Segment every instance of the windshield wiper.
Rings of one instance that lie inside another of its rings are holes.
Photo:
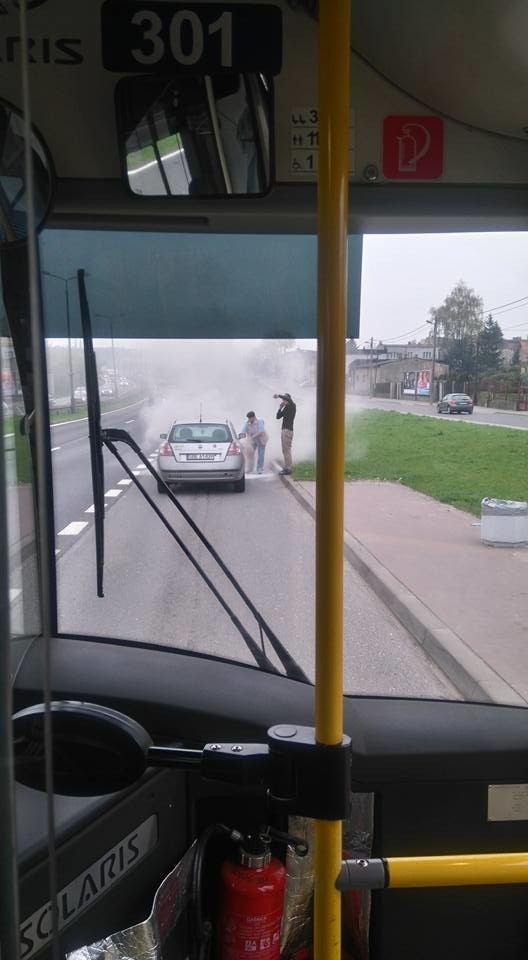
[[[86,291],[84,270],[77,270],[84,347],[92,481],[93,488],[96,550],[97,596],[103,598],[104,544],[104,476],[103,443],[114,456],[178,544],[226,612],[244,640],[258,665],[271,672],[279,674],[279,670],[266,654],[264,646],[264,635],[268,640],[288,676],[309,683],[308,677],[276,636],[215,549],[170,489],[166,487],[168,496],[213,558],[253,615],[259,628],[261,647],[254,639],[239,619],[205,571],[154,501],[143,487],[115,446],[115,442],[125,442],[134,452],[157,481],[164,482],[128,431],[116,428],[102,430],[97,371],[91,328],[91,321]]]
[[[163,482],[170,500],[176,507],[213,558],[253,615],[259,627],[261,639],[266,636],[287,673],[292,678],[308,682],[308,677],[287,650],[269,626],[262,615],[245,592],[219,554],[152,465],[139,446],[127,431],[121,429],[114,428],[102,431],[102,440],[135,484],[196,567],[201,569],[196,561],[184,545],[165,516],[142,486],[137,478],[115,448],[114,442],[124,442],[133,450],[156,480]],[[233,612],[225,605],[233,621],[238,620]],[[208,582],[207,574],[201,571],[203,577]],[[258,653],[262,656],[261,649],[257,646]]]
[[[77,273],[84,352],[90,451],[90,457],[94,503],[97,597],[104,597],[103,586],[104,556],[104,518],[105,514],[104,495],[104,472],[103,447],[101,433],[100,404],[97,369],[91,330],[91,322],[85,284],[85,270],[79,269]]]

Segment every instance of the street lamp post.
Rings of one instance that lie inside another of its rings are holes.
[[[71,327],[70,320],[69,297],[68,285],[69,281],[76,279],[74,276],[66,278],[48,271],[42,271],[43,275],[56,279],[64,283],[65,291],[66,318],[68,346],[68,362],[70,390],[70,409],[71,413],[75,413],[74,379],[72,360]]]
[[[433,340],[432,363],[431,377],[430,396],[430,403],[434,404],[435,380],[436,347],[437,341],[437,331],[438,319],[435,315],[433,319],[425,321],[433,326]]]

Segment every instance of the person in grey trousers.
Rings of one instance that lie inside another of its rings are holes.
[[[281,403],[276,414],[276,419],[282,420],[281,439],[282,450],[284,459],[284,469],[280,471],[281,475],[287,475],[291,474],[292,468],[292,450],[294,422],[296,414],[296,405],[288,392],[283,394],[274,394],[274,399],[281,399]]]

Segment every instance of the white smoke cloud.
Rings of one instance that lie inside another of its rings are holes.
[[[276,457],[282,463],[280,436],[282,423],[275,418],[280,401],[273,399],[273,394],[289,392],[297,405],[293,445],[294,462],[315,457],[316,411],[315,387],[301,386],[302,365],[294,364],[294,373],[287,353],[282,352],[278,341],[273,348],[264,341],[246,340],[187,341],[147,341],[138,346],[143,352],[143,372],[150,391],[151,405],[143,407],[141,415],[148,443],[158,446],[160,433],[166,433],[174,420],[191,419],[231,420],[237,433],[241,431],[248,411],[252,410],[264,420],[269,439],[266,451],[267,464]],[[261,360],[271,352],[273,373]]]

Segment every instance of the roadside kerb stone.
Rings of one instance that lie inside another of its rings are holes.
[[[371,553],[360,541],[345,531],[344,538],[344,554],[347,560],[408,631],[463,695],[466,699],[521,705],[526,705],[526,700],[515,690],[480,657],[452,630],[383,565]],[[286,476],[279,477],[303,508],[315,519],[315,501],[311,494],[302,488],[302,484]]]

